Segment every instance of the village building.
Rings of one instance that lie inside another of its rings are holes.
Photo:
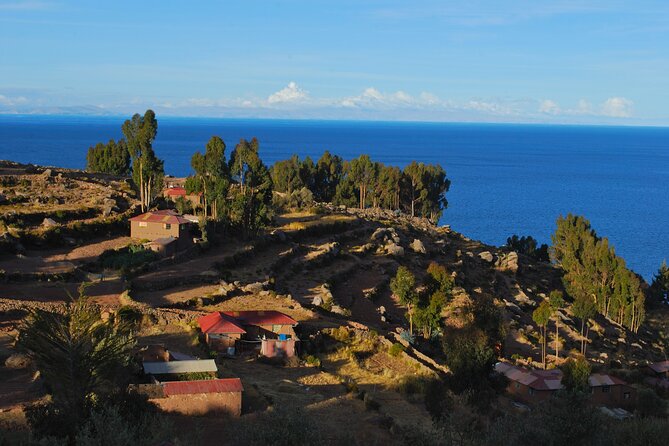
[[[269,357],[292,357],[296,355],[296,348],[299,341],[294,329],[298,322],[279,311],[239,311],[237,312],[216,312],[199,318],[198,323],[207,343],[212,349],[232,355],[238,350],[258,349],[261,355]]]
[[[526,369],[503,362],[498,362],[495,366],[495,371],[507,377],[509,381],[507,388],[507,392],[514,398],[526,403],[535,403],[546,400],[553,396],[556,392],[564,388],[561,383],[562,377],[562,372],[558,369],[546,370]]]
[[[666,361],[662,361],[649,364],[647,368],[647,372],[652,376],[656,378],[663,379],[669,379],[669,360],[664,360]]]
[[[150,211],[140,215],[130,218],[130,234],[133,239],[144,240],[148,240],[147,247],[165,256],[172,256],[176,251],[188,248],[193,242],[191,230],[192,222],[172,210],[160,210],[158,211]]]
[[[191,204],[194,209],[202,207],[204,203],[203,196],[201,192],[189,194],[183,186],[169,186],[163,190],[163,197],[173,202],[175,202],[178,198],[182,198]]]
[[[620,378],[605,374],[591,374],[588,380],[591,392],[591,396],[590,400],[592,404],[599,406],[617,407],[628,408],[633,406],[636,401],[636,389],[630,386]]]

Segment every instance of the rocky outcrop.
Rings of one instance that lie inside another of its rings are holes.
[[[422,254],[426,254],[427,253],[427,249],[426,249],[424,244],[421,240],[417,239],[414,239],[412,243],[410,245],[411,248],[414,252]]]
[[[492,263],[494,260],[493,254],[488,251],[484,251],[484,252],[479,253],[479,257],[483,260],[489,263]]]
[[[497,262],[495,262],[495,266],[499,271],[516,273],[519,267],[518,262],[519,258],[517,252],[512,251],[503,255],[498,258]]]

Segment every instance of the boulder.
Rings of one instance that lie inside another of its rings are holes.
[[[330,310],[332,313],[346,316],[348,314],[346,310],[342,307],[338,305],[332,305],[331,310]]]
[[[493,254],[488,251],[484,251],[479,254],[479,257],[483,260],[489,263],[492,263],[494,259]]]
[[[32,364],[32,360],[25,354],[19,353],[15,353],[8,357],[5,361],[5,367],[12,369],[24,369],[28,367]]]
[[[324,303],[323,298],[321,295],[316,295],[313,299],[311,303],[315,306],[320,306]]]
[[[45,218],[42,223],[42,226],[45,227],[53,227],[58,225],[58,223],[54,220],[50,218]]]
[[[389,243],[391,244],[386,245],[385,249],[387,254],[390,255],[397,257],[400,257],[404,255],[404,248],[394,243]]]
[[[422,241],[418,239],[414,239],[410,246],[414,252],[424,254],[428,253]]]
[[[252,294],[257,294],[264,290],[265,288],[265,283],[260,282],[256,282],[254,283],[250,283],[241,288],[244,292]]]
[[[518,254],[513,251],[499,257],[495,265],[496,268],[501,271],[507,271],[511,272],[516,273],[518,269]]]
[[[52,169],[46,169],[42,172],[41,176],[46,179],[52,177],[53,175],[53,173]]]

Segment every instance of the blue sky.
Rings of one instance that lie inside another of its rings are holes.
[[[511,122],[586,123],[647,125],[669,125],[669,1],[500,1],[269,1],[139,1],[89,2],[0,0],[0,113],[65,113],[126,114],[152,107],[161,115],[196,116]]]

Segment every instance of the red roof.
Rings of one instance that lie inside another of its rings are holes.
[[[164,194],[164,195],[171,196],[181,196],[185,197],[187,195],[195,195],[199,196],[203,193],[199,192],[192,194],[188,194],[185,188],[183,187],[173,187],[165,189]]]
[[[215,312],[201,317],[197,320],[201,330],[204,333],[222,334],[229,333],[238,333],[242,334],[247,332],[233,319],[219,312]]]
[[[244,390],[240,378],[229,378],[225,379],[202,380],[190,381],[162,382],[164,392],[166,396],[192,394],[214,393],[237,392],[241,392]]]
[[[179,214],[172,210],[161,210],[157,211],[152,211],[133,217],[129,219],[130,221],[149,222],[156,223],[179,224],[183,224],[190,223],[190,221],[184,218]]]
[[[665,373],[669,371],[669,360],[659,362],[650,364],[649,366],[654,372],[659,373]]]
[[[222,312],[226,315],[229,316],[246,325],[297,325],[297,321],[290,317],[280,312],[272,310],[268,310],[264,311],[260,310],[261,311],[239,311],[231,312],[233,311]]]
[[[555,391],[563,388],[561,382],[563,373],[558,369],[546,370],[526,369],[503,362],[498,362],[495,366],[495,370],[499,373],[503,374],[510,380],[527,386],[535,390],[540,390]]]

